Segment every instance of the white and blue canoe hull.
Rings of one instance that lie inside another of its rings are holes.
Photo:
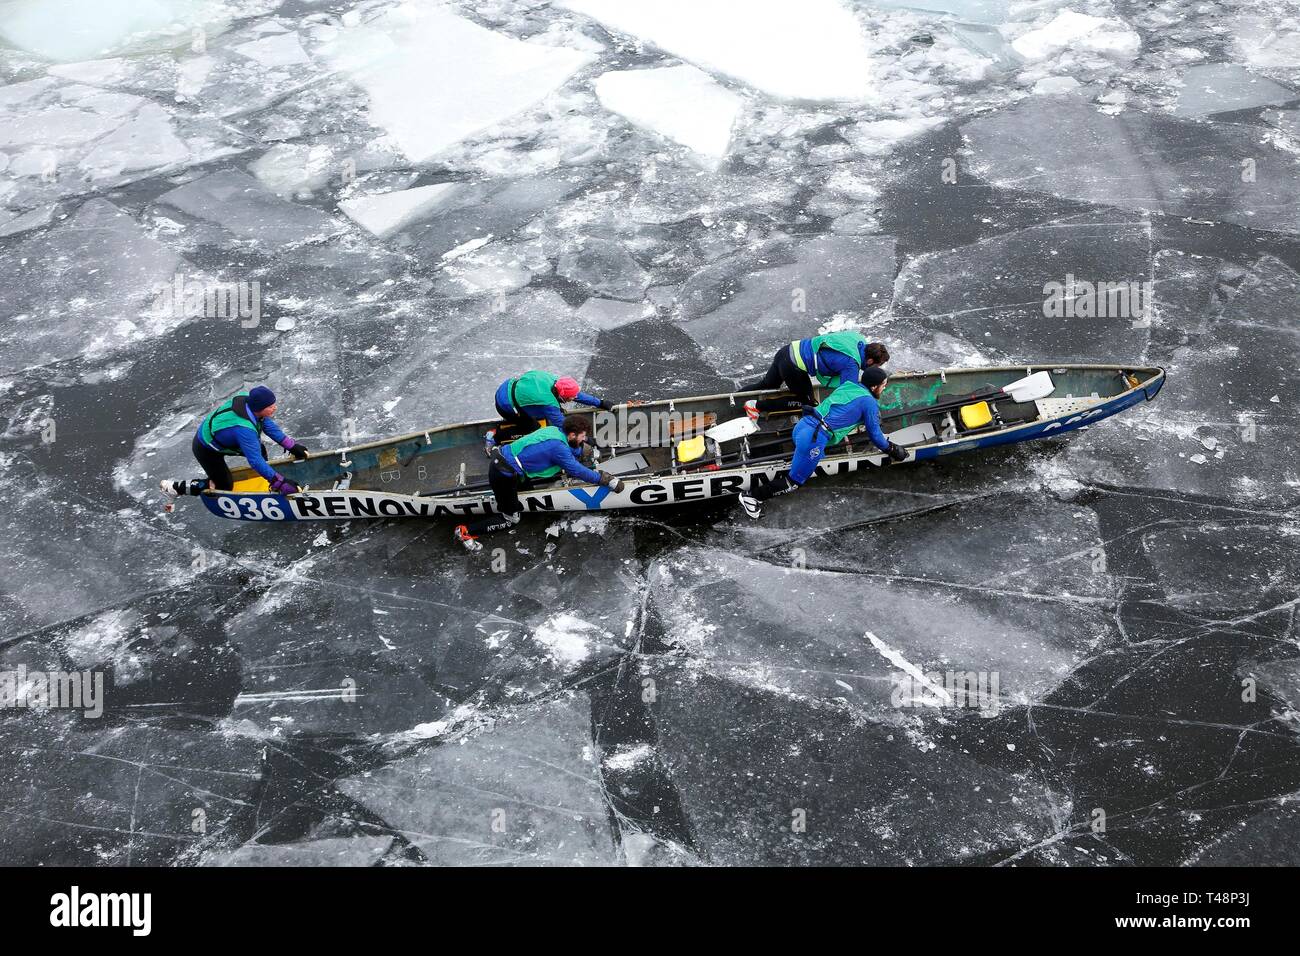
[[[427,481],[439,469],[418,464],[427,454],[430,465],[442,457],[442,473],[447,473],[447,457],[462,459],[459,475],[463,479],[466,458],[483,468],[482,434],[495,423],[488,421],[439,428],[365,446],[318,453],[305,462],[277,461],[276,468],[309,488],[294,495],[251,492],[207,492],[200,496],[206,508],[217,517],[256,522],[305,521],[404,518],[464,518],[496,511],[491,491],[455,488],[439,493],[382,490],[385,483],[400,485],[414,462]],[[729,496],[765,485],[790,466],[788,456],[783,460],[720,467],[716,470],[624,475],[624,489],[617,493],[604,486],[565,482],[519,493],[526,512],[592,512],[692,504]],[[975,434],[962,434],[909,447],[908,461],[889,464],[896,467],[979,450],[1064,435],[1109,418],[1137,404],[1154,399],[1166,379],[1162,369],[1133,366],[1018,366],[1006,369],[946,370],[925,375],[953,379],[965,374],[978,379],[999,372],[1098,370],[1127,376],[1122,391],[1083,400],[1084,407]],[[883,466],[889,459],[868,442],[858,441],[851,453],[829,455],[815,471],[818,477],[838,477]],[[367,453],[374,453],[370,472],[377,487],[357,488],[357,482],[330,481],[331,488],[318,490],[314,472],[341,478],[368,464]],[[740,408],[753,393],[676,400],[679,409],[706,402]],[[391,452],[404,460],[385,470],[385,456]],[[910,408],[909,422],[924,416],[924,407]],[[906,385],[908,375],[895,377]],[[669,403],[649,403],[642,409]]]

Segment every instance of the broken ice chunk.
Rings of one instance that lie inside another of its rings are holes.
[[[604,330],[618,328],[654,314],[654,307],[647,302],[628,302],[594,297],[588,299],[577,311],[578,318],[594,327]]]
[[[690,64],[659,69],[612,71],[597,77],[595,91],[603,106],[626,117],[633,123],[665,136],[687,147],[708,166],[715,167],[728,152],[734,123],[741,112],[742,100]]]
[[[265,67],[280,67],[291,66],[311,62],[302,47],[297,34],[293,32],[287,32],[236,45],[233,50]]]
[[[1071,76],[1054,76],[1041,78],[1033,85],[1033,92],[1038,95],[1058,95],[1070,93],[1079,88],[1081,84]]]
[[[608,298],[640,301],[650,283],[650,276],[637,262],[622,244],[615,240],[597,237],[586,237],[568,246],[561,253],[557,267],[557,273]]]
[[[137,50],[151,41],[154,48],[164,49],[174,46],[181,37],[188,38],[195,29],[218,23],[228,14],[224,5],[196,0],[15,0],[7,4],[0,22],[0,36],[16,46],[48,60],[67,62],[90,59],[115,52]]]
[[[1191,66],[1182,77],[1182,86],[1174,110],[1175,115],[1197,117],[1267,105],[1276,105],[1296,99],[1297,93],[1266,78],[1255,75],[1237,64],[1216,63]]]
[[[634,35],[713,72],[721,73],[776,96],[790,99],[862,101],[870,97],[875,61],[854,14],[835,0],[803,0],[797,5],[778,0],[752,0],[740,6],[729,0],[658,0],[654,4],[633,0],[562,0],[562,5],[592,17],[608,27]]]
[[[432,864],[608,865],[618,861],[597,765],[591,760],[591,704],[586,695],[571,692],[557,698],[508,710],[494,720],[489,730],[467,733],[457,746],[421,750],[381,768],[341,779],[339,789],[394,829],[402,831]]]
[[[156,168],[182,162],[190,157],[190,150],[174,133],[170,117],[166,111],[155,103],[146,103],[137,110],[132,119],[96,142],[93,148],[81,159],[80,166],[96,178],[107,178],[131,171]]]
[[[4,214],[0,214],[0,238],[14,235],[49,224],[57,207],[55,204],[47,204],[9,218],[3,218]]]
[[[390,133],[410,160],[420,163],[452,145],[533,106],[594,58],[589,52],[520,41],[484,28],[445,10],[407,2],[371,22],[345,30],[322,51],[332,67],[350,76],[369,96],[371,122]]]
[[[344,213],[374,235],[383,239],[426,217],[432,212],[445,204],[458,187],[457,183],[440,183],[431,185],[367,196],[362,196],[340,202],[339,207]]]
[[[316,209],[282,200],[251,177],[239,171],[227,169],[209,175],[165,193],[158,201],[176,208],[196,218],[217,224],[237,236],[260,241],[273,246],[283,246],[325,238],[342,230],[339,223]]]
[[[181,260],[175,250],[149,236],[130,217],[108,201],[94,198],[81,206],[73,217],[55,227],[14,242],[0,254],[0,273],[14,278],[0,286],[0,313],[10,318],[0,339],[4,357],[0,369],[9,371],[83,355],[99,354],[179,325],[186,317],[173,314],[145,317],[140,311],[161,283],[170,282]]]
[[[1136,54],[1141,44],[1139,35],[1123,21],[1092,16],[1067,9],[1060,11],[1054,19],[1042,27],[1027,32],[1012,42],[1014,51],[1027,59],[1040,60],[1069,49],[1078,49],[1126,59]]]

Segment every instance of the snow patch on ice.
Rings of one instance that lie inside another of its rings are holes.
[[[567,612],[561,612],[550,617],[535,629],[532,634],[533,639],[547,649],[552,660],[561,665],[575,665],[587,659],[596,645],[600,643],[612,642],[612,636],[602,629]]]
[[[629,747],[621,748],[615,752],[604,755],[602,762],[604,769],[615,771],[627,771],[653,756],[653,750],[649,744],[642,743]]]

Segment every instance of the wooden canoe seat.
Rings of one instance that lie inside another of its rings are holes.
[[[678,419],[671,419],[668,424],[668,436],[674,440],[679,440],[691,437],[713,426],[717,421],[717,414],[709,412],[685,415]]]

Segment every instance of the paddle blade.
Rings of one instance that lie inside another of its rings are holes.
[[[752,434],[759,431],[759,426],[747,417],[741,417],[713,426],[705,431],[706,436],[719,444]]]
[[[1029,402],[1048,397],[1054,390],[1054,384],[1048,372],[1040,371],[1012,383],[1004,387],[1003,391],[1015,401],[1021,403]]]

